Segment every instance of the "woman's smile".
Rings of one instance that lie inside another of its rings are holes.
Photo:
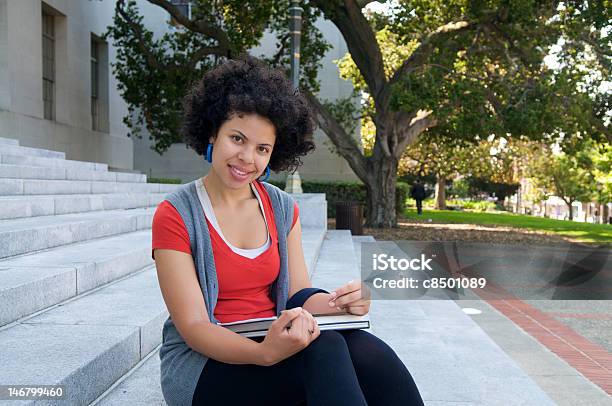
[[[244,168],[242,168],[228,164],[229,168],[230,168],[230,172],[233,178],[238,181],[244,181],[249,179],[252,173],[256,172],[254,171],[249,171]]]

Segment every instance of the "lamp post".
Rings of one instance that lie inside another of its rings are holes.
[[[299,87],[299,73],[300,51],[300,45],[302,21],[302,16],[301,16],[303,9],[299,5],[299,0],[291,0],[291,7],[289,8],[290,14],[291,53],[291,77],[293,88],[297,90]],[[297,170],[292,174],[287,175],[285,191],[289,193],[303,193],[299,172]]]

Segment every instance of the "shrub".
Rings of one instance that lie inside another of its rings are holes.
[[[447,210],[458,210],[487,211],[492,211],[499,210],[499,205],[494,202],[486,201],[479,201],[464,199],[446,199]],[[435,205],[435,199],[425,199],[423,202],[423,208],[433,209]],[[408,207],[416,207],[415,199],[409,198],[406,201]]]
[[[472,200],[466,200],[456,199],[454,200],[447,200],[447,205],[450,206],[460,207],[465,210],[470,210],[483,212],[486,211],[496,211],[496,203],[488,201]]]
[[[364,208],[364,215],[367,216],[367,191],[365,185],[359,182],[338,182],[302,181],[302,188],[305,193],[325,193],[327,202],[327,214],[328,218],[334,218],[336,214],[335,211],[335,206],[337,202],[346,201],[356,201],[362,204]],[[402,213],[406,206],[406,200],[409,194],[410,189],[409,185],[403,182],[397,182],[396,187],[396,202],[395,206],[397,215]],[[285,181],[274,181],[270,180],[268,182],[284,190],[285,185]]]
[[[465,198],[469,196],[469,190],[470,186],[468,181],[464,179],[454,180],[450,189],[449,194],[456,197],[461,198]]]
[[[147,183],[153,183],[172,184],[181,184],[182,180],[181,179],[171,178],[160,178],[148,177],[147,179]]]

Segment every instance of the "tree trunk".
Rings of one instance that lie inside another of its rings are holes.
[[[367,178],[366,186],[368,193],[368,204],[366,222],[366,227],[379,228],[389,228],[397,226],[397,220],[395,203],[396,197],[396,192],[397,172],[398,162],[391,159],[382,158],[378,163],[372,162],[368,179]]]
[[[602,204],[601,206],[601,210],[600,210],[602,218],[602,224],[608,224],[609,220],[609,212],[608,205],[606,204]]]
[[[438,176],[436,185],[435,190],[435,196],[436,200],[435,207],[438,210],[446,210],[446,201],[445,203],[446,197],[445,189],[446,183],[446,178],[442,176]]]
[[[572,221],[573,219],[573,210],[572,203],[574,202],[566,202],[567,205],[569,210],[569,220]]]

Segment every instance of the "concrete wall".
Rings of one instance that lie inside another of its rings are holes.
[[[205,160],[183,144],[175,144],[161,156],[150,148],[151,142],[145,135],[142,139],[134,139],[134,167],[149,176],[158,177],[180,178],[184,182],[190,181],[206,174],[209,166]],[[327,40],[333,47],[323,58],[319,76],[321,83],[320,98],[332,100],[349,96],[353,90],[350,82],[342,80],[339,76],[337,66],[331,61],[341,58],[347,51],[347,47],[340,33],[330,21],[320,20],[316,24],[323,32]],[[321,130],[317,130],[315,137],[316,150],[303,159],[304,165],[298,170],[303,180],[358,180],[344,159],[332,153],[329,148],[330,142],[327,137]],[[260,46],[249,51],[253,56],[270,55],[275,51],[275,37],[267,32]],[[158,35],[163,31],[164,25],[160,23],[156,26],[148,25]],[[271,179],[282,180],[286,179],[286,173],[272,174]],[[359,125],[354,135],[359,140]]]
[[[91,1],[57,0],[0,0],[0,136],[19,139],[22,145],[64,151],[69,159],[107,163],[113,167],[129,169],[133,168],[133,142],[126,135],[127,131],[121,120],[127,109],[117,90],[117,82],[111,73],[109,63],[114,60],[115,51],[110,45],[100,58],[101,92],[104,99],[99,112],[104,119],[103,131],[92,131],[91,94],[90,47],[92,34],[99,37],[112,22],[114,0]],[[55,16],[55,120],[44,120],[42,88],[42,8]]]
[[[318,77],[322,86],[318,96],[320,100],[334,100],[347,97],[354,91],[351,83],[339,77],[338,67],[333,61],[342,58],[348,51],[346,44],[341,34],[332,22],[325,20],[321,20],[316,24],[325,34],[326,40],[332,44],[333,48],[329,50],[322,60],[322,66]],[[331,180],[354,181],[359,180],[346,161],[338,155],[332,152],[332,143],[322,130],[318,129],[315,134],[316,151],[303,159],[304,165],[300,170],[300,174],[303,180]],[[360,126],[358,122],[353,135],[360,145]],[[355,106],[359,106],[359,99],[354,99]]]

